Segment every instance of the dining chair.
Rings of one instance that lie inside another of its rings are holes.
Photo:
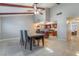
[[[28,42],[30,46],[30,50],[32,50],[32,43],[34,46],[34,40],[30,37],[32,36],[28,36],[28,34],[27,30],[24,30],[25,38],[26,42],[25,40],[25,50]]]
[[[27,42],[29,42],[30,38],[28,37],[27,30],[20,30],[21,35],[20,40],[21,46],[22,44],[25,48],[26,50]]]
[[[31,42],[30,41],[30,37],[28,35],[27,30],[24,30],[24,40],[25,44],[24,45],[26,50],[27,43]]]
[[[33,44],[35,44],[35,40],[37,40],[38,44],[39,47],[39,42],[42,38],[42,43],[44,47],[44,41],[43,36],[32,36],[34,37],[28,36],[28,34],[27,30],[23,30],[24,34],[23,37],[25,38],[23,38],[25,50],[27,46],[27,42],[30,46],[30,50],[32,50],[32,46],[36,46]]]
[[[24,41],[23,38],[24,40],[23,35],[23,30],[20,30],[20,41],[21,45],[24,45]]]

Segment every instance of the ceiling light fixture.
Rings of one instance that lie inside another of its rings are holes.
[[[39,9],[38,11],[37,4],[39,3],[34,3],[33,5],[34,9],[34,13],[35,15],[40,14]]]

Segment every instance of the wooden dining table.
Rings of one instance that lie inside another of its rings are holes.
[[[32,34],[27,35],[30,37],[30,50],[32,50],[33,42],[34,39],[42,39],[43,45],[44,47],[44,34],[36,33]]]

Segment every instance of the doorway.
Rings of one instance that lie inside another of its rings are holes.
[[[68,17],[67,20],[67,39],[68,41],[73,40],[78,40],[79,36],[79,21],[78,17]]]

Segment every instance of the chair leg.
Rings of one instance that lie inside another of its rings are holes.
[[[24,46],[25,48],[26,50],[26,42]]]
[[[30,50],[32,50],[32,37],[30,40]]]
[[[22,40],[20,38],[20,43],[22,46]]]
[[[20,41],[21,45],[24,45],[24,41],[23,38],[24,40],[23,35],[23,30],[21,30],[21,34]]]
[[[24,45],[24,41],[22,40],[20,40],[21,45],[25,46]]]
[[[27,45],[27,41],[26,39],[25,46],[25,50]]]

